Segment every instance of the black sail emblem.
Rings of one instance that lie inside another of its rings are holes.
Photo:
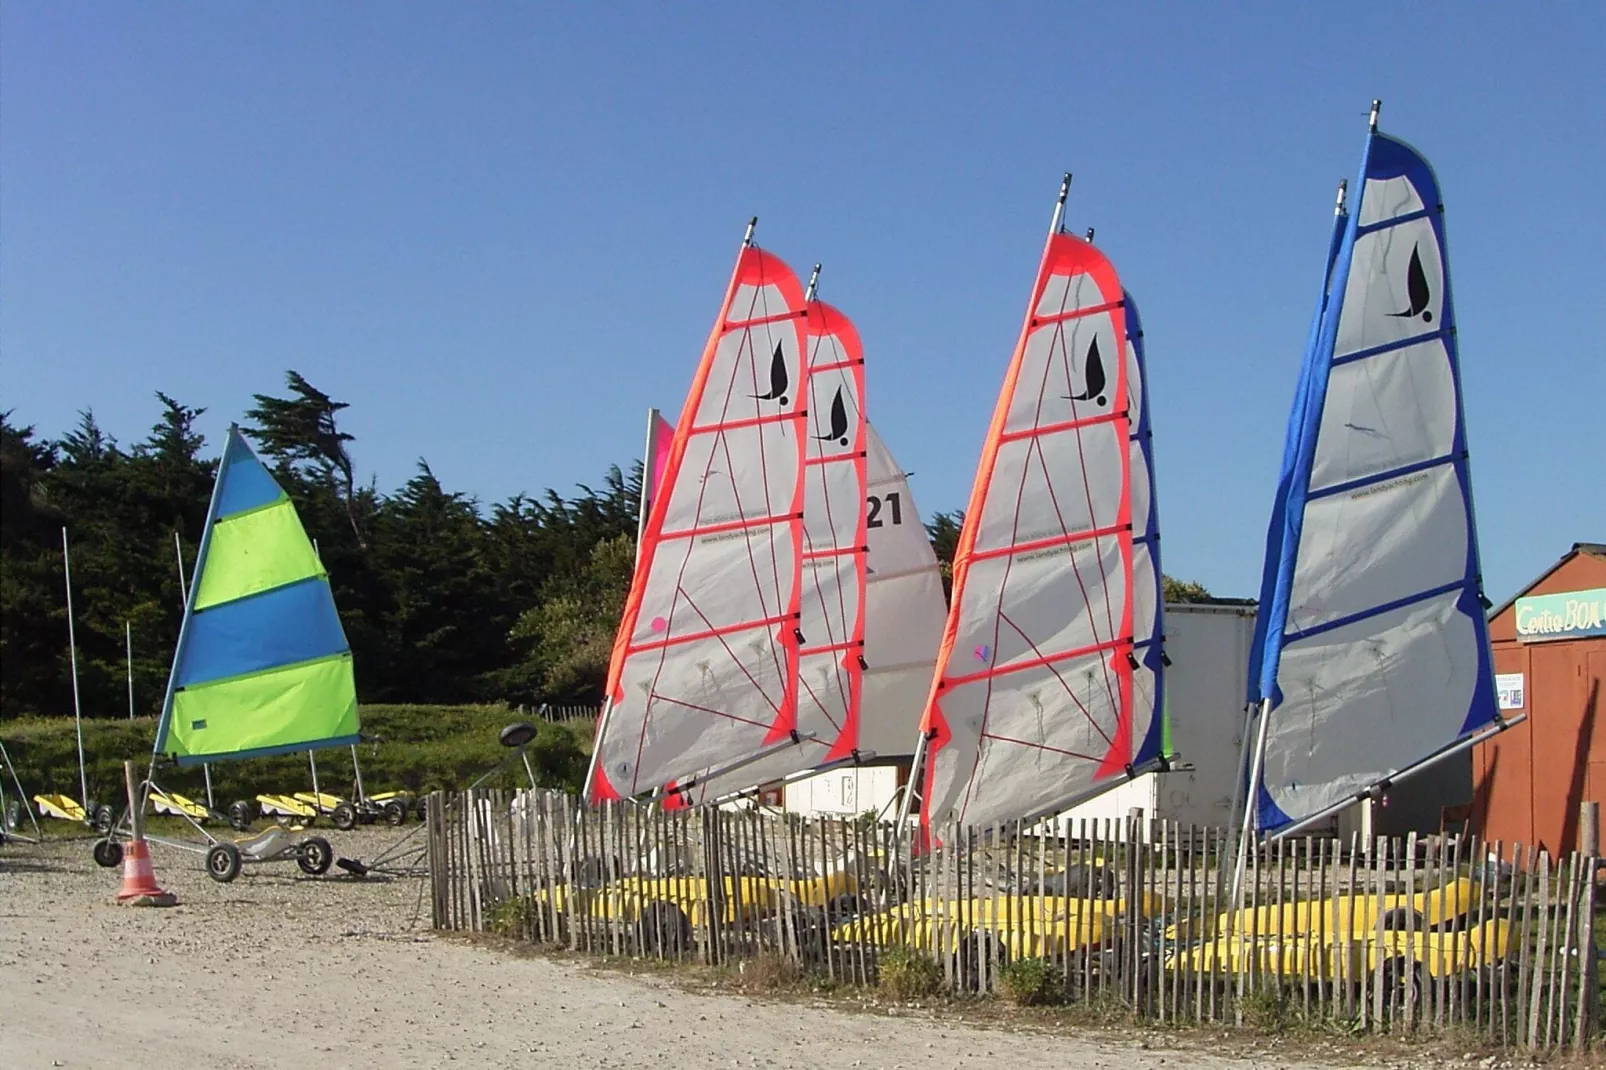
[[[766,394],[749,395],[758,400],[774,400],[784,407],[788,402],[786,394],[789,384],[789,378],[781,342],[776,343],[770,366],[770,389]]]
[[[846,446],[850,443],[847,436],[848,426],[848,417],[843,398],[842,389],[839,385],[836,391],[830,410],[830,429],[827,434],[814,436],[817,441],[824,441],[837,440],[841,446]]]
[[[1106,376],[1099,350],[1097,337],[1092,340],[1084,362],[1085,388],[1083,392],[1066,395],[1068,400],[1095,400],[1098,405],[1106,405],[1106,398],[1102,395],[1106,384]]]
[[[1398,318],[1408,318],[1420,315],[1424,322],[1431,323],[1434,315],[1426,308],[1431,300],[1431,294],[1420,256],[1419,247],[1414,245],[1407,269],[1407,295],[1409,304],[1406,310],[1389,315]]]

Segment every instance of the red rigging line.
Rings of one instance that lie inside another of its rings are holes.
[[[745,242],[664,461],[661,490],[652,504],[609,668],[605,714],[599,724],[586,793],[592,801],[638,795],[718,761],[742,756],[794,731],[803,543],[804,458],[808,423],[803,294],[797,278],[781,260]]]
[[[1133,555],[1127,327],[1123,290],[1112,265],[1089,241],[1056,231],[1048,239],[1028,312],[990,426],[956,552],[950,611],[921,729],[924,742],[919,815],[924,839],[933,825],[952,817],[966,824],[989,825],[1042,812],[1071,792],[1124,771],[1133,759]]]

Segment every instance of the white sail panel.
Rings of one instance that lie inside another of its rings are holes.
[[[799,742],[712,779],[698,774],[675,786],[677,805],[706,803],[749,786],[782,778],[852,753],[856,749],[865,638],[867,448],[863,398],[864,366],[861,343],[850,321],[833,307],[817,301],[806,306],[808,426],[804,483],[802,581],[799,615],[795,729]]]
[[[1258,689],[1270,702],[1256,806],[1259,828],[1271,832],[1331,811],[1480,729],[1496,717],[1474,527],[1438,187],[1425,161],[1406,144],[1374,133],[1370,136],[1354,215],[1344,222],[1322,319],[1302,372],[1274,528],[1265,592],[1267,621]]]
[[[921,798],[922,827],[951,820],[982,827],[1039,813],[1085,794],[1126,769],[1132,760],[1133,540],[1129,479],[1132,453],[1124,293],[1112,266],[1091,244],[1063,233],[1050,237],[1021,339],[1001,392],[956,554],[954,591],[936,683],[921,729],[928,741]]]
[[[868,518],[868,557],[865,670],[859,732],[860,750],[875,752],[880,758],[909,753],[930,689],[947,613],[941,569],[903,469],[872,425],[868,427],[868,502],[874,515]]]
[[[798,619],[802,557],[805,440],[803,298],[797,279],[781,261],[751,245],[744,247],[718,321],[679,420],[658,499],[649,518],[608,676],[608,706],[600,723],[587,793],[591,799],[636,796],[710,765],[741,759],[789,737],[794,725]]]

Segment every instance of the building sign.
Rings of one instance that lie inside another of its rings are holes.
[[[1498,697],[1498,706],[1500,710],[1519,710],[1525,708],[1525,682],[1523,673],[1495,674],[1495,681]]]
[[[1567,639],[1588,636],[1606,636],[1606,587],[1596,589],[1517,598],[1515,609],[1515,626],[1519,640],[1527,642]]]

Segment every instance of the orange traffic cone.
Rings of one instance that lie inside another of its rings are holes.
[[[124,866],[122,886],[116,897],[118,902],[136,905],[153,905],[157,906],[174,905],[177,901],[175,896],[159,887],[155,879],[148,846],[144,839],[134,839],[127,844],[124,856]]]

